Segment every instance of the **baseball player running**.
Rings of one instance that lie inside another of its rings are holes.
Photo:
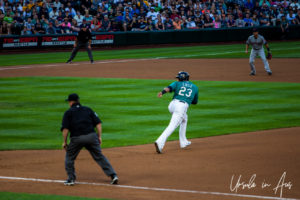
[[[269,66],[269,64],[266,58],[263,46],[264,44],[268,51],[268,58],[271,59],[272,55],[268,44],[264,37],[258,33],[258,29],[254,28],[253,31],[253,35],[249,36],[247,41],[246,44],[246,55],[248,52],[249,45],[253,46],[252,47],[252,48],[249,61],[251,70],[250,76],[254,76],[256,75],[256,71],[254,63],[255,59],[258,55],[260,56],[264,64],[265,70],[267,71],[268,75],[272,75],[272,72]]]
[[[166,88],[157,94],[160,99],[165,93],[171,92],[169,93],[174,92],[173,99],[169,104],[168,108],[172,116],[171,120],[168,126],[156,141],[155,145],[157,153],[161,153],[168,138],[179,125],[180,125],[179,133],[180,147],[183,148],[190,146],[191,142],[187,140],[186,135],[187,119],[188,121],[187,111],[190,104],[198,104],[198,87],[189,81],[189,72],[180,71],[176,77],[179,80],[172,83]]]

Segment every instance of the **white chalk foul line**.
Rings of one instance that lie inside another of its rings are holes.
[[[271,197],[269,196],[250,195],[242,194],[231,193],[213,192],[203,191],[189,190],[173,189],[165,188],[145,187],[140,186],[122,185],[113,185],[101,183],[80,182],[76,182],[76,184],[87,185],[103,186],[110,187],[114,187],[132,189],[141,190],[160,191],[171,192],[186,193],[201,194],[210,195],[223,196],[242,197],[258,199],[262,199],[281,200],[300,200],[300,199],[290,198]],[[0,176],[0,179],[7,180],[12,180],[31,181],[36,182],[57,183],[61,183],[65,182],[63,180],[59,180],[43,179],[32,178],[14,177]]]
[[[24,69],[37,68],[54,67],[72,66],[83,64],[89,64],[86,62],[80,62],[78,63],[74,63],[68,64],[64,63],[56,64],[40,65],[36,66],[34,65],[24,66],[6,67],[0,67],[0,71],[7,70],[13,70]],[[162,59],[162,57],[157,57],[157,58],[139,59],[135,59],[117,60],[113,60],[103,61],[93,62],[96,64],[100,64],[117,63],[135,62],[142,61],[155,60]]]

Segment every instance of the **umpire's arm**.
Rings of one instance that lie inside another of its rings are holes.
[[[66,150],[67,150],[67,145],[68,147],[67,142],[67,141],[69,130],[66,128],[65,127],[62,131],[63,137],[63,143],[62,147]]]
[[[101,139],[102,131],[102,127],[101,123],[98,123],[96,126],[98,138],[99,138],[99,142],[101,145],[102,141],[102,137]]]

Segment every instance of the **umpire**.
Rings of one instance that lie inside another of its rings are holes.
[[[89,58],[92,65],[94,63],[91,48],[92,36],[90,30],[89,31],[89,26],[86,24],[82,24],[79,31],[75,41],[74,47],[73,49],[70,57],[66,63],[71,63],[72,61],[75,57],[78,51],[81,47],[85,47],[88,53]]]
[[[67,101],[69,102],[70,108],[65,112],[63,117],[61,130],[64,138],[63,147],[66,151],[65,163],[65,167],[68,177],[68,179],[63,183],[66,185],[71,186],[75,184],[76,177],[74,165],[74,162],[80,151],[84,147],[88,150],[93,158],[97,163],[103,170],[106,175],[111,177],[111,184],[118,184],[118,178],[116,173],[109,162],[103,154],[102,154],[100,145],[102,140],[101,137],[102,129],[101,125],[101,121],[97,115],[93,110],[88,107],[81,105],[79,101],[79,96],[74,93],[69,95]],[[68,146],[67,142],[68,134],[70,131],[70,142]],[[97,130],[97,134],[94,130],[95,126]]]

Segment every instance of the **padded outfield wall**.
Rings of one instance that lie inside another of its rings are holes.
[[[229,29],[207,29],[172,31],[160,31],[138,32],[117,32],[95,33],[93,35],[93,46],[121,46],[140,45],[163,44],[197,43],[218,42],[231,42],[246,41],[247,37],[252,34],[252,28],[231,28]],[[12,49],[46,48],[52,48],[50,47],[61,48],[72,47],[75,41],[76,34],[61,34],[57,35],[39,35],[17,36],[0,36],[0,47],[1,51]],[[280,40],[282,35],[280,27],[260,27],[259,29],[261,34],[268,40]],[[295,26],[290,26],[290,30],[286,39],[300,39],[300,24]]]

